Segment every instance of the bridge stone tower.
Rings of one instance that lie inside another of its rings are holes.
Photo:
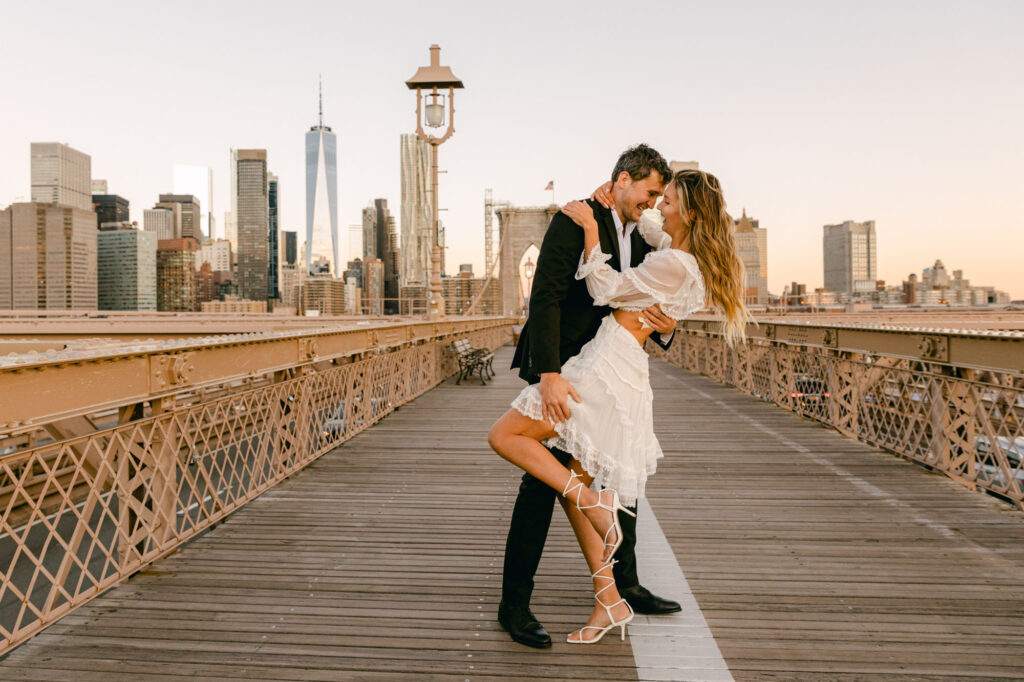
[[[544,235],[553,216],[560,210],[560,206],[554,204],[544,207],[501,207],[496,209],[499,223],[501,246],[499,257],[499,289],[503,315],[514,315],[523,313],[520,298],[519,269],[522,258],[531,245],[540,249]]]

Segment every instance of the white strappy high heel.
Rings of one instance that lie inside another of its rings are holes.
[[[606,530],[602,539],[605,549],[603,558],[606,562],[611,559],[621,544],[623,539],[622,532],[617,512],[621,511],[635,518],[636,514],[622,505],[616,491],[612,491],[613,497],[611,506],[601,501],[601,493],[608,489],[603,490],[598,493],[598,501],[591,505],[580,505],[579,501],[584,485],[578,474],[570,469],[570,477],[564,487],[562,495],[568,500],[570,494],[576,493],[576,500],[573,502],[578,509],[583,510],[593,508],[599,508],[612,512],[612,525]],[[614,542],[609,542],[609,535],[614,531],[615,533]]]
[[[599,595],[616,584],[613,575],[604,575],[600,573],[606,568],[610,569],[617,561],[613,560],[601,566],[597,573],[592,574],[592,578],[599,578],[610,581],[595,593],[595,601],[605,609],[611,622],[605,626],[596,626],[586,625],[567,636],[566,643],[577,644],[591,644],[599,642],[610,629],[621,626],[620,638],[624,641],[626,633],[626,626],[634,617],[633,609],[624,598],[610,605],[605,604],[599,599]],[[626,604],[630,614],[623,620],[615,621],[611,609],[620,604]],[[599,631],[593,639],[583,639],[583,633],[588,629],[593,629]],[[571,639],[572,634],[579,634],[580,639]]]

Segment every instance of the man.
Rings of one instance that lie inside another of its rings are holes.
[[[609,307],[595,305],[584,281],[575,278],[583,248],[583,232],[561,211],[553,217],[542,243],[530,299],[529,318],[520,335],[512,365],[528,383],[539,382],[545,419],[558,424],[571,415],[567,397],[572,387],[559,373],[562,365],[594,337],[603,318],[611,312]],[[551,637],[528,609],[536,573],[550,524],[556,492],[529,474],[524,474],[516,502],[506,544],[502,597],[497,619],[516,642],[541,649],[551,646]],[[622,153],[612,174],[612,199],[616,209],[610,210],[593,201],[589,202],[599,223],[602,251],[611,254],[610,266],[621,271],[639,264],[650,249],[634,227],[643,211],[654,206],[672,173],[663,156],[643,143]],[[655,596],[639,584],[635,556],[636,520],[626,515],[619,516],[624,540],[616,553],[615,578],[619,592],[638,614],[672,613],[681,610],[679,603]],[[656,332],[651,338],[667,349],[676,323],[654,306],[641,313]],[[565,466],[572,456],[555,448],[552,454]]]

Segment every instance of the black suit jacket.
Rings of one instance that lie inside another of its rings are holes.
[[[607,306],[596,306],[587,289],[585,281],[575,278],[584,244],[583,230],[564,213],[558,212],[552,219],[542,242],[529,302],[529,317],[521,332],[511,367],[520,369],[519,376],[531,383],[537,382],[541,373],[560,371],[563,364],[595,336],[602,320],[612,309]],[[620,266],[618,240],[611,211],[592,201],[586,201],[593,209],[598,222],[601,251],[612,256],[609,265],[617,270],[624,270]],[[631,268],[639,265],[651,248],[634,228],[631,237]],[[672,340],[665,344],[656,332],[651,337],[666,350]]]

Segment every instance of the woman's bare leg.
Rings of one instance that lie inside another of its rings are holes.
[[[558,498],[570,522],[591,574],[611,577],[612,582],[602,577],[593,578],[594,593],[608,585],[613,584],[610,588],[603,591],[596,599],[609,606],[622,600],[615,584],[611,564],[603,559],[604,542],[593,526],[580,510],[563,498]],[[587,626],[604,627],[610,623],[607,610],[596,603],[594,609],[586,623]],[[628,617],[630,612],[629,607],[625,603],[610,607],[615,621]],[[571,640],[591,640],[598,631],[580,629],[569,635]],[[573,470],[579,473],[588,487],[592,482],[592,477],[585,472],[575,459],[570,464]]]
[[[500,418],[492,427],[488,435],[488,442],[498,454],[555,490],[560,496],[572,478],[569,469],[562,465],[540,441],[557,435],[550,423],[531,419],[512,409]],[[571,506],[592,526],[592,532],[604,534],[614,524],[614,516],[608,510],[597,507],[581,510],[577,508],[592,505],[600,501],[610,505],[612,496],[611,491],[595,492],[585,485],[572,492]],[[597,536],[599,560],[604,552],[603,540]]]

